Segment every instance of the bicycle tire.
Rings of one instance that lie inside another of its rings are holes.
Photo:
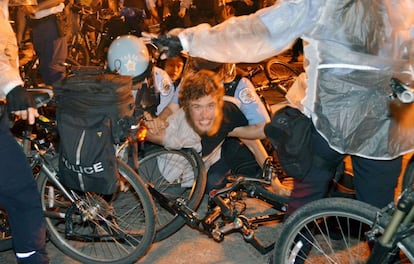
[[[297,76],[299,76],[300,72],[287,64],[287,63],[281,61],[276,58],[273,58],[266,62],[265,69],[265,73],[270,82],[272,88],[278,90],[281,94],[286,95],[286,94],[295,81]]]
[[[206,173],[203,161],[198,153],[193,149],[168,150],[159,146],[155,146],[144,155],[140,155],[139,160],[139,175],[145,182],[149,182],[153,184],[155,189],[172,200],[181,197],[185,199],[189,208],[196,210],[201,203],[204,194],[206,183]],[[173,215],[160,205],[155,198],[156,210],[156,230],[155,241],[160,241],[168,237],[180,229],[186,223],[184,219],[178,215]]]
[[[287,219],[280,234],[279,239],[275,244],[273,259],[273,263],[281,264],[316,263],[320,264],[327,263],[365,263],[368,256],[370,247],[364,236],[364,231],[369,230],[372,225],[376,220],[378,209],[365,203],[356,200],[345,198],[325,198],[308,204],[299,209]],[[413,264],[413,259],[414,247],[412,242],[412,238],[407,238],[398,243],[398,247],[402,250],[400,254],[401,260],[408,258]],[[382,233],[390,218],[387,214],[383,214],[379,221],[380,231]]]
[[[49,179],[43,170],[39,176],[38,185],[41,195],[42,207],[44,211],[47,230],[52,243],[65,254],[83,263],[133,263],[145,254],[151,245],[155,234],[154,205],[152,198],[144,183],[134,171],[122,161],[118,160],[119,181],[124,183],[130,188],[126,191],[118,191],[110,197],[88,193],[76,194],[81,197],[80,204],[85,205],[86,213],[75,209],[73,205],[63,194]]]
[[[404,189],[413,187],[414,175],[414,155],[413,155],[407,164],[404,174],[402,184],[402,188]]]

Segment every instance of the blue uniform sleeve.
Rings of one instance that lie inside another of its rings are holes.
[[[240,103],[240,109],[247,119],[249,124],[249,125],[253,125],[265,122],[269,122],[270,118],[264,104],[261,100],[256,91],[252,83],[246,78],[242,78],[238,84],[236,88],[234,96]]]

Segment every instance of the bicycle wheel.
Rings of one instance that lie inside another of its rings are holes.
[[[178,197],[184,198],[187,202],[187,206],[195,211],[200,204],[204,194],[206,183],[206,174],[203,162],[198,154],[193,149],[171,150],[167,150],[156,145],[155,148],[151,150],[145,155],[139,158],[139,175],[145,182],[149,182],[153,184],[155,189],[160,192],[168,198],[174,200]],[[185,224],[185,220],[181,217],[177,215],[173,215],[165,209],[155,200],[156,208],[156,232],[155,241],[159,241],[164,239],[177,231]]]
[[[43,170],[37,184],[41,194],[41,201],[45,216],[47,230],[51,240],[57,248],[69,256],[83,263],[133,263],[146,253],[152,243],[155,232],[154,211],[155,206],[145,185],[136,173],[122,161],[118,161],[120,185],[127,186],[127,190],[119,191],[112,195],[100,195],[93,193],[82,193],[71,191],[72,196],[77,196],[79,200],[73,203],[64,195],[60,188],[47,177]]]
[[[268,61],[265,66],[265,73],[269,80],[273,88],[285,95],[291,86],[292,86],[300,72],[287,64],[281,61],[276,58],[273,58]]]
[[[365,203],[355,200],[344,198],[328,198],[316,201],[302,207],[289,217],[285,223],[279,239],[275,244],[273,263],[281,264],[316,263],[320,264],[329,263],[348,263],[346,264],[366,263],[367,259],[369,255],[371,242],[368,242],[365,234],[371,227],[376,220],[378,209]],[[400,248],[400,263],[414,263],[412,253],[414,249],[412,241],[403,240],[396,245]],[[378,231],[382,233],[386,224],[390,218],[388,215],[381,215],[379,225],[380,227]]]
[[[414,182],[414,156],[412,156],[408,163],[403,177],[403,181],[402,186],[404,189],[407,188],[413,187]]]

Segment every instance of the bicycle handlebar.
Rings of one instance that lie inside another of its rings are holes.
[[[403,103],[413,103],[414,101],[414,90],[410,87],[403,83],[399,80],[395,78],[394,78],[390,80],[390,85],[396,97]]]

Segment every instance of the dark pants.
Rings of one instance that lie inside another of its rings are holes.
[[[222,145],[221,158],[209,168],[207,175],[206,193],[208,193],[213,189],[219,189],[225,187],[227,180],[227,176],[234,174],[238,174],[242,175],[246,177],[261,177],[261,167],[257,163],[254,156],[248,148],[236,138],[227,138]]]
[[[34,48],[39,60],[39,71],[46,84],[51,85],[55,82],[62,79],[65,75],[66,70],[64,64],[67,57],[67,40],[65,36],[61,37],[58,32],[56,17],[53,15],[38,21],[32,20],[31,24],[32,28],[32,39]]]
[[[26,253],[36,251],[36,253],[27,258],[18,258],[20,263],[26,263],[35,264],[48,263],[48,259],[45,248],[45,226],[41,207],[40,198],[37,186],[26,158],[21,148],[7,128],[1,126],[0,131],[0,170],[0,206],[6,210],[11,228],[13,240],[14,249],[16,253]]]
[[[375,160],[363,158],[355,156],[351,156],[354,176],[354,182],[357,199],[378,207],[382,207],[393,201],[395,188],[401,171],[402,161],[402,157],[391,160]],[[314,130],[312,137],[313,143],[314,158],[312,167],[302,181],[296,180],[294,186],[290,199],[287,215],[289,215],[297,209],[307,203],[325,197],[331,180],[335,174],[336,169],[343,160],[345,155],[339,153],[330,148],[326,141]]]

